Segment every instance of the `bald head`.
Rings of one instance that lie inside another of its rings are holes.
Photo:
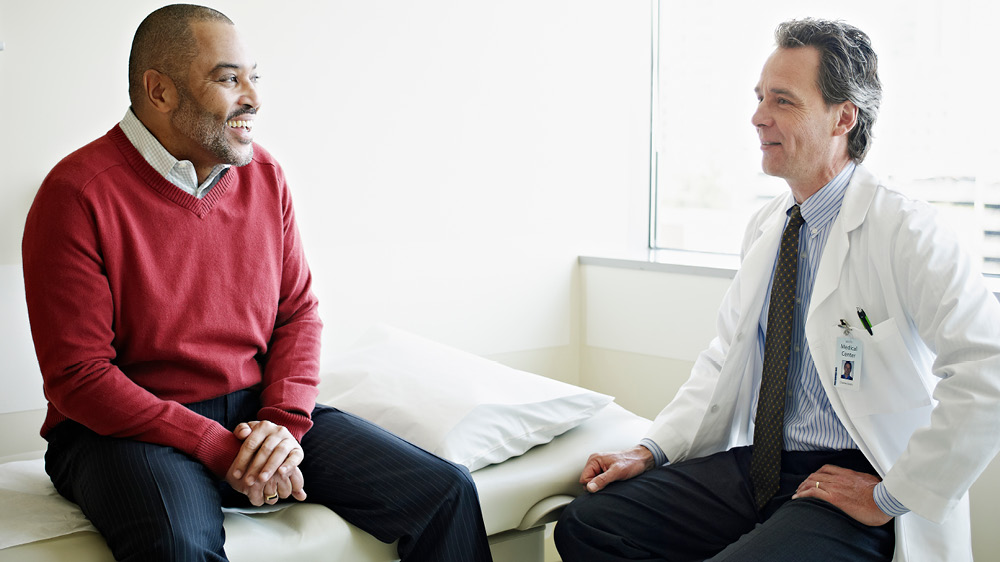
[[[129,95],[132,106],[138,109],[144,96],[143,74],[151,69],[161,72],[179,84],[183,84],[191,62],[197,54],[197,43],[191,24],[198,22],[224,22],[232,25],[232,21],[225,15],[213,9],[201,6],[184,4],[177,4],[163,7],[151,13],[138,27],[133,40],[129,61]]]

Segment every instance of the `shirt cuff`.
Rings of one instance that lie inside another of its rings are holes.
[[[648,438],[644,438],[640,441],[640,445],[648,449],[653,454],[655,466],[660,466],[666,464],[668,460],[665,454],[657,444]]]
[[[910,510],[897,500],[886,488],[881,481],[875,487],[873,491],[873,498],[878,508],[885,514],[891,517],[897,517],[908,513]]]

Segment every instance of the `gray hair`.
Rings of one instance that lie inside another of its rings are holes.
[[[859,162],[863,161],[871,145],[874,125],[877,118],[882,94],[881,84],[877,70],[877,58],[868,35],[859,29],[843,22],[808,18],[780,23],[775,32],[776,45],[781,48],[792,48],[812,46],[819,50],[821,57],[818,78],[818,85],[826,103],[830,105],[850,101],[859,108],[857,123],[848,135],[848,154]]]
[[[197,46],[191,24],[203,21],[219,21],[234,24],[229,18],[216,10],[201,6],[185,4],[174,4],[158,9],[147,16],[136,30],[131,49],[128,68],[129,88],[130,101],[134,107],[143,96],[143,75],[146,70],[154,69],[170,77],[181,88],[186,87],[186,76],[191,62],[197,54]]]

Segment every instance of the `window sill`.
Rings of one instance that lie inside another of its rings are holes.
[[[592,265],[628,269],[632,269],[732,279],[739,266],[739,259],[737,255],[711,254],[670,250],[648,250],[624,256],[611,257],[579,256],[580,265]]]
[[[670,250],[647,250],[633,255],[614,257],[581,256],[577,259],[581,265],[589,265],[683,274],[690,275],[733,279],[739,266],[739,256],[726,254],[711,254]],[[986,286],[1000,301],[1000,277],[985,277]]]

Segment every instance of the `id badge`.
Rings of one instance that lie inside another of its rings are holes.
[[[850,337],[838,337],[837,344],[836,363],[834,367],[835,378],[834,385],[839,389],[857,391],[861,385],[863,353],[863,345],[860,340]]]

